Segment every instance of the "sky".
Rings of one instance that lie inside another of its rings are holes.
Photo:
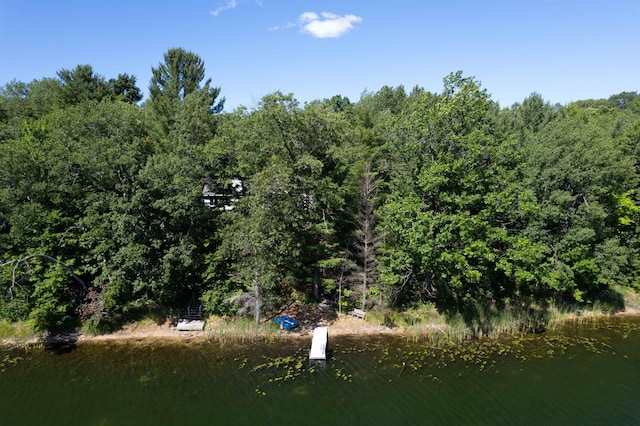
[[[523,100],[535,91],[550,103],[564,105],[576,100],[605,98],[623,91],[640,91],[640,0],[272,0],[0,0],[0,86],[14,80],[26,82],[55,76],[57,71],[89,63],[97,73],[110,80],[123,72],[134,76],[147,98],[152,67],[158,67],[168,49],[179,47],[198,54],[204,63],[207,76],[226,99],[225,112],[230,112],[240,106],[257,108],[262,97],[275,91],[294,94],[300,103],[341,95],[357,102],[364,92],[375,92],[384,86],[404,86],[407,92],[417,85],[431,92],[441,92],[445,76],[460,69],[465,77],[474,77],[503,108]]]

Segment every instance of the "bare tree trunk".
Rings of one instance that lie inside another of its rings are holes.
[[[262,301],[261,298],[261,294],[259,282],[258,272],[256,270],[255,275],[254,287],[255,303],[255,315],[256,323],[258,324],[260,323],[261,309],[261,305]]]
[[[372,278],[371,268],[375,260],[375,252],[379,246],[379,237],[375,232],[374,228],[375,224],[375,212],[374,197],[378,187],[379,183],[371,169],[371,162],[368,162],[364,171],[362,190],[359,212],[359,222],[360,228],[357,234],[359,247],[362,261],[362,310],[366,310],[366,297],[368,289],[371,284]]]
[[[367,261],[369,254],[369,241],[365,238],[363,250],[363,283],[362,306],[362,310],[365,311],[366,309],[366,300],[367,284],[368,272],[367,265]]]
[[[317,267],[314,267],[313,272],[313,294],[316,301],[320,301],[320,294],[319,275],[319,271]]]
[[[339,283],[338,303],[338,308],[339,314],[342,314],[342,287],[343,283],[344,269],[342,269],[340,274]]]
[[[352,253],[348,250],[344,251],[343,259],[338,282],[338,308],[340,315],[342,312],[342,297],[344,285],[345,278],[345,274],[347,274],[347,278],[350,274],[346,269],[353,269],[353,263],[350,258]]]

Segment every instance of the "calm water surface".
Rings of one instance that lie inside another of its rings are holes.
[[[242,344],[196,343],[152,344],[85,343],[63,350],[36,348],[28,351],[0,349],[0,425],[317,425],[321,424],[420,425],[640,425],[640,317],[625,317],[566,327],[553,332],[494,341],[477,341],[437,348],[424,341],[413,342],[399,337],[330,338],[332,357],[326,365],[309,365],[306,359],[310,340]]]

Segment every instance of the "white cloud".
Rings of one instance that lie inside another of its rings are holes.
[[[323,12],[319,15],[314,12],[304,12],[298,18],[297,23],[288,23],[284,26],[276,26],[268,28],[270,30],[279,30],[288,29],[292,27],[299,27],[303,33],[307,33],[317,38],[338,38],[353,28],[353,24],[361,22],[362,18],[353,14],[345,15],[338,15],[328,12]]]
[[[289,22],[285,25],[279,26],[268,27],[268,30],[272,30],[272,31],[289,29],[295,27],[299,26],[298,24]]]
[[[318,15],[314,12],[305,12],[301,14],[299,18],[299,22],[302,23],[311,22],[319,19]]]
[[[327,12],[323,12],[321,19],[315,12],[305,12],[298,18],[302,28],[302,32],[308,33],[317,38],[338,38],[353,28],[353,24],[361,22],[362,18],[352,14],[342,16]]]
[[[220,13],[234,8],[238,6],[238,4],[237,0],[230,0],[224,5],[220,6],[216,9],[215,10],[210,12],[211,14],[212,15],[217,17]]]

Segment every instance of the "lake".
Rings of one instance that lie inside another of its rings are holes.
[[[385,425],[640,425],[640,318],[627,316],[574,323],[540,334],[435,346],[425,341],[413,341],[398,336],[332,337],[329,329],[330,360],[325,364],[309,364],[307,358],[311,338],[265,343],[173,342],[169,344],[150,343],[83,342],[75,346],[52,348],[0,349],[0,425],[283,425],[358,424]]]

